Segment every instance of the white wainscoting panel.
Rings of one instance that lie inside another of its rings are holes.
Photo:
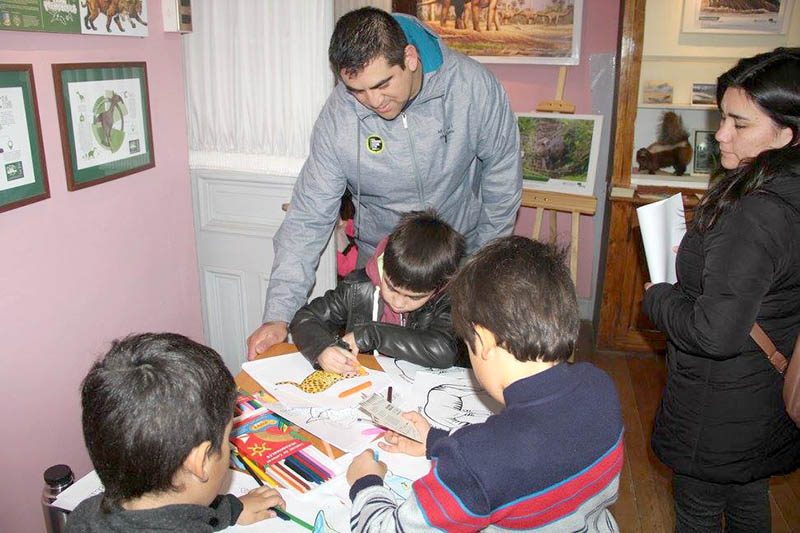
[[[207,326],[206,334],[208,343],[220,353],[229,368],[240,368],[241,361],[237,354],[246,353],[245,330],[246,321],[244,285],[244,272],[231,270],[205,268],[201,267],[205,300],[204,304]]]

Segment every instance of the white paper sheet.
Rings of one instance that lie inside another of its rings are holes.
[[[362,376],[340,380],[325,390],[317,393],[306,393],[296,386],[285,382],[301,383],[307,377],[315,371],[312,366],[299,352],[245,363],[241,367],[266,390],[275,396],[284,406],[292,408],[301,407],[319,407],[329,409],[342,409],[355,407],[362,399],[361,393],[369,395],[375,392],[382,393],[392,384],[386,373],[365,368],[367,373]],[[339,397],[340,393],[350,390],[366,382],[372,382],[370,387],[344,397]]]
[[[79,503],[88,498],[100,493],[104,490],[102,483],[94,470],[75,482],[58,496],[52,505],[64,510],[71,511],[75,509]]]
[[[682,196],[678,193],[664,200],[659,201],[637,208],[637,214],[640,226],[651,283],[657,283],[666,282],[674,284],[677,280],[675,262],[676,253],[672,250],[679,245],[686,231],[686,224]]]

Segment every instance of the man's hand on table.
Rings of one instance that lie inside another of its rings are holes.
[[[272,346],[286,340],[288,336],[288,323],[280,321],[271,321],[263,324],[250,335],[247,340],[248,350],[247,356],[248,360],[253,360],[260,354],[265,352]]]

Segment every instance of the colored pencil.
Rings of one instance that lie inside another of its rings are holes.
[[[387,400],[390,404],[392,401],[392,391],[393,393],[392,386],[390,386],[388,387],[387,396]]]
[[[346,390],[342,392],[338,395],[339,398],[343,398],[365,389],[373,385],[371,381],[366,381],[350,389]]]
[[[284,459],[284,464],[291,467],[302,477],[311,483],[321,484],[324,480],[310,468],[296,458],[289,456]]]
[[[329,458],[334,459],[336,458],[334,454],[333,450],[330,444],[327,441],[321,440],[325,453]]]
[[[252,475],[254,475],[265,482],[270,486],[274,488],[280,487],[280,485],[250,459],[238,452],[238,450],[235,452],[242,462],[248,472]]]
[[[307,485],[288,469],[278,462],[277,462],[270,465],[273,470],[293,488],[299,492],[304,493],[311,489],[308,485]]]
[[[292,457],[301,463],[309,469],[320,478],[321,482],[326,481],[329,477],[320,467],[318,463],[315,462],[306,456],[296,453]]]
[[[314,531],[314,527],[308,523],[284,510],[277,507],[270,508],[275,511],[278,516],[285,520],[287,519],[292,521],[296,523],[302,527],[310,531]]]
[[[304,450],[299,451],[294,454],[302,457],[306,460],[312,463],[323,475],[326,480],[334,477],[334,473],[329,469],[321,462],[314,458],[308,451]]]
[[[247,463],[243,462],[242,463],[242,464],[246,470],[257,483],[259,486],[263,486],[264,482],[261,478]]]
[[[294,469],[286,465],[284,461],[278,461],[280,462],[273,463],[273,465],[284,469],[282,470],[288,475],[297,483],[307,491],[311,489],[311,484],[307,483]]]

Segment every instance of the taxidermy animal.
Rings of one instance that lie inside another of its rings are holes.
[[[105,146],[111,149],[111,135],[114,123],[114,114],[115,110],[119,110],[119,114],[124,122],[124,116],[121,109],[119,107],[122,99],[118,94],[113,93],[109,101],[108,109],[98,114],[95,119],[95,123],[99,123],[101,127]]]
[[[98,30],[94,24],[94,20],[98,17],[100,12],[104,13],[107,17],[106,28],[108,32],[111,32],[111,23],[113,19],[116,23],[120,31],[125,32],[119,19],[119,8],[120,0],[87,0],[81,3],[82,7],[87,8],[87,13],[84,19],[85,29]]]
[[[683,175],[692,156],[692,148],[688,141],[688,134],[683,126],[681,117],[674,112],[668,111],[663,114],[659,128],[658,141],[650,145],[646,148],[642,148],[637,151],[636,158],[640,171],[646,171],[650,174],[654,174],[659,169],[672,166],[677,176]]]

